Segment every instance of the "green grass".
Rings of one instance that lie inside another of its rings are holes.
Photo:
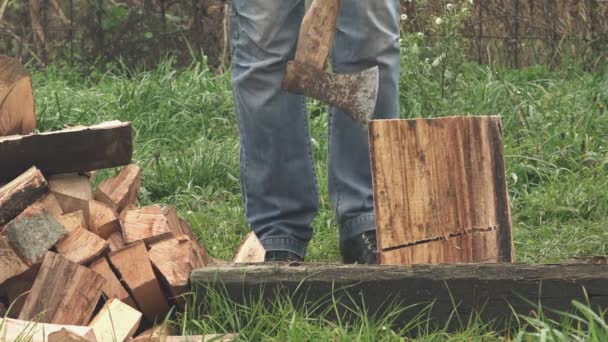
[[[606,176],[608,140],[608,77],[606,72],[598,71],[592,73],[579,70],[553,71],[540,67],[518,70],[497,70],[475,65],[465,65],[458,87],[445,99],[440,98],[438,85],[428,80],[423,83],[404,71],[402,78],[402,116],[410,118],[468,114],[496,114],[502,116],[505,128],[507,173],[513,213],[516,259],[523,262],[553,262],[583,255],[608,255],[608,218],[608,180]],[[144,167],[144,187],[141,198],[142,203],[160,202],[177,205],[183,215],[189,219],[213,255],[222,258],[230,258],[239,241],[248,231],[241,203],[238,168],[238,138],[229,75],[215,75],[202,64],[194,64],[186,70],[177,71],[167,62],[145,73],[126,70],[117,65],[105,73],[82,77],[69,69],[50,69],[34,74],[40,129],[44,131],[79,124],[90,124],[113,119],[132,121],[135,131],[135,161]],[[314,223],[314,237],[309,249],[308,259],[312,261],[337,261],[337,231],[327,195],[327,113],[324,107],[311,102],[311,133],[322,198],[320,212]]]
[[[516,259],[522,262],[557,262],[580,256],[608,254],[608,176],[608,74],[605,70],[585,71],[581,69],[550,70],[542,66],[519,70],[496,70],[485,66],[463,65],[462,74],[443,100],[436,80],[403,70],[401,84],[401,116],[406,118],[470,114],[503,116],[507,173],[513,216]],[[229,74],[215,75],[199,62],[178,72],[167,62],[150,71],[125,70],[119,63],[104,73],[83,77],[73,70],[62,68],[51,68],[33,73],[40,130],[46,131],[72,125],[84,125],[115,119],[132,121],[135,132],[135,161],[144,167],[144,181],[140,200],[143,204],[156,203],[174,204],[190,222],[213,256],[228,260],[248,230],[242,207],[239,186],[238,139]],[[338,325],[287,306],[268,312],[260,307],[234,308],[226,301],[223,308],[212,317],[182,317],[182,321],[190,332],[216,332],[223,327],[244,332],[250,337],[274,337],[281,341],[295,338],[331,340],[374,340],[375,335],[391,341],[393,332],[383,330],[381,323],[363,319],[355,326]],[[321,192],[321,209],[314,223],[314,236],[309,248],[308,261],[338,261],[338,236],[327,194],[327,110],[317,103],[311,102],[311,133]],[[566,336],[598,330],[596,336],[606,337],[605,323],[590,327],[595,321],[579,311],[586,323],[574,318],[567,324],[546,321],[522,320],[522,341],[541,339],[555,327]],[[423,340],[442,340],[503,339],[503,335],[480,323],[476,323],[456,334],[449,334],[440,328],[422,334]],[[227,317],[233,308],[239,312],[235,317]],[[111,174],[113,170],[101,172],[101,179]]]

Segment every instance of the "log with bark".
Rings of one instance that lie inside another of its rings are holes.
[[[37,168],[33,167],[9,183],[0,188],[0,226],[4,225],[16,217],[29,206],[42,198],[49,190],[47,182],[40,171]]]

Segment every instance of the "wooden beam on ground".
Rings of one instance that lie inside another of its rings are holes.
[[[96,259],[106,251],[109,245],[105,240],[93,233],[83,228],[77,228],[69,233],[66,237],[59,241],[55,246],[58,252],[67,259],[75,263],[82,264],[86,264]]]
[[[0,226],[4,225],[16,217],[29,206],[42,198],[48,191],[48,184],[40,171],[36,168],[32,167],[15,179],[0,188]]]
[[[93,319],[89,325],[93,329],[98,342],[104,342],[125,341],[133,336],[140,324],[142,317],[142,313],[134,309],[130,306],[117,299],[110,299]]]
[[[151,322],[159,322],[164,320],[166,315],[169,311],[169,307],[164,294],[155,275],[144,242],[139,242],[128,246],[121,250],[111,253],[109,257],[111,264],[127,287],[146,319]]]
[[[0,158],[3,162],[3,166],[0,170],[0,182],[10,180],[34,165],[47,175],[88,171],[108,168],[130,164],[132,156],[132,131],[131,124],[117,121],[112,121],[88,127],[73,127],[61,131],[21,136],[10,136],[0,138]]]
[[[264,262],[265,255],[266,251],[257,237],[254,232],[250,232],[241,243],[238,248],[233,259],[233,263],[259,263]]]
[[[87,341],[93,342],[96,341],[94,333],[92,328],[84,326],[66,325],[48,324],[37,322],[27,321],[8,318],[0,318],[0,333],[1,341],[10,341],[21,340],[35,342],[51,342],[50,335],[57,333],[64,329],[77,336],[83,337]]]
[[[90,319],[101,295],[101,290],[104,280],[102,276],[87,268],[72,262],[60,255],[49,251],[45,256],[37,276],[18,319],[29,320],[37,320],[44,323],[82,325],[86,325]],[[42,317],[37,316],[42,313]]]
[[[102,292],[106,299],[110,299],[115,298],[128,305],[136,309],[138,308],[129,294],[119,280],[111,268],[106,258],[100,258],[100,259],[92,263],[89,268],[101,275],[105,280],[105,281],[102,287]]]
[[[15,219],[9,223],[6,227],[8,239],[18,254],[27,262],[31,264],[38,264],[47,251],[52,247],[62,238],[67,235],[67,231],[64,226],[57,221],[54,216],[49,213],[39,204],[34,204],[28,208]]]
[[[95,200],[102,202],[111,207],[114,211],[119,213],[129,205],[135,205],[137,201],[137,197],[139,193],[141,182],[142,170],[140,166],[133,164],[123,167],[115,176],[114,176],[101,183],[97,188],[95,192]]]
[[[443,328],[450,317],[457,317],[464,323],[478,312],[485,323],[495,319],[502,323],[514,317],[512,312],[528,316],[538,311],[534,304],[541,302],[543,307],[567,312],[573,309],[571,302],[575,300],[590,304],[592,308],[605,311],[608,307],[608,264],[566,264],[544,265],[500,264],[419,265],[411,266],[328,265],[322,264],[295,265],[275,264],[253,265],[210,266],[193,271],[190,279],[199,298],[204,298],[205,288],[210,286],[219,291],[225,291],[229,299],[242,304],[249,298],[255,303],[262,297],[270,306],[278,293],[291,299],[298,308],[308,305],[320,310],[317,302],[327,300],[326,304],[331,305],[332,297],[342,305],[353,307],[353,301],[361,308],[363,304],[370,315],[392,309],[386,304],[395,301],[399,308],[413,307],[403,312],[397,319],[399,324],[408,324],[428,304],[433,303],[432,310],[423,314]]]
[[[17,59],[2,55],[0,55],[0,136],[19,134],[30,134],[36,127],[36,116],[32,85],[30,76]]]
[[[511,230],[511,215],[506,184],[501,121],[499,117],[448,117],[444,118],[405,120],[377,120],[370,124],[370,145],[374,185],[377,233],[380,263],[395,264],[409,260],[414,264],[427,263],[438,253],[448,257],[444,262],[473,262],[490,261],[511,262],[513,258]],[[449,237],[460,237],[465,240],[476,239],[466,235],[482,232],[475,244],[467,244],[468,248],[446,252],[440,251],[449,244],[431,242]],[[418,248],[418,252],[412,253],[409,248]],[[415,245],[431,243],[421,248]]]
[[[94,233],[104,239],[108,239],[113,233],[120,232],[121,228],[121,225],[115,211],[109,206],[103,203],[94,200],[88,201],[89,207],[89,229]]]
[[[178,237],[162,241],[151,245],[149,252],[150,259],[153,265],[158,271],[171,291],[172,299],[181,307],[185,302],[184,298],[180,297],[188,291],[189,277],[192,270],[203,267],[207,265],[205,258],[198,250],[195,242],[185,235],[182,235]]]
[[[122,227],[123,231],[123,237],[126,244],[128,244],[140,241],[144,241],[149,244],[158,241],[172,237],[173,234],[170,228],[169,223],[162,211],[162,207],[158,205],[153,205],[145,207],[126,211],[126,213]]]

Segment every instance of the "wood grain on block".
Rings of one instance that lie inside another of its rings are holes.
[[[241,243],[237,250],[233,260],[234,263],[257,263],[264,262],[264,259],[266,251],[257,237],[254,232],[250,232],[246,237]]]
[[[95,199],[108,205],[113,208],[115,212],[120,212],[128,206],[136,204],[141,184],[142,169],[139,165],[131,164],[121,169],[116,175],[100,184],[95,191]]]
[[[42,198],[39,202],[48,212],[57,217],[64,214],[63,210],[60,205],[56,197],[53,193],[48,193],[47,195]]]
[[[64,329],[78,336],[83,337],[87,341],[94,342],[96,339],[92,328],[84,326],[48,324],[36,322],[7,318],[0,318],[0,341],[12,341],[23,340],[24,336],[27,336],[27,341],[36,342],[51,342],[51,335],[59,332]],[[55,340],[56,342],[67,340]]]
[[[135,303],[121,283],[111,268],[106,258],[100,258],[100,259],[92,263],[89,268],[101,275],[105,280],[105,281],[102,287],[102,292],[104,296],[108,299],[114,298],[118,299],[122,302],[129,305],[137,310],[137,307]]]
[[[167,219],[168,224],[170,229],[175,237],[182,235],[188,235],[181,223],[177,210],[174,206],[162,206],[162,212]]]
[[[0,55],[0,136],[19,134],[30,134],[36,127],[36,115],[31,77],[17,59],[2,55]]]
[[[98,342],[105,342],[124,341],[132,337],[139,326],[142,317],[142,313],[117,299],[110,299],[93,319],[89,325],[93,329]]]
[[[62,174],[51,176],[49,179],[49,187],[60,205],[64,213],[68,214],[77,211],[82,211],[88,221],[89,210],[88,203],[93,198],[91,185],[87,177],[76,173],[72,173],[70,174]]]
[[[0,182],[10,180],[34,165],[46,175],[88,171],[108,168],[130,164],[132,155],[132,129],[131,124],[117,121],[112,121],[89,127],[74,127],[60,131],[20,136],[9,136],[0,138],[0,160],[3,160],[3,166],[0,170]]]
[[[158,281],[155,276],[144,242],[139,242],[128,246],[123,249],[109,255],[110,261],[112,265],[133,296],[135,301],[146,319],[151,322],[160,321],[164,320],[169,310],[168,304]]]
[[[119,220],[123,225],[126,214],[129,210],[137,209],[138,208],[137,206],[133,204],[129,204],[120,212],[119,216]]]
[[[121,249],[126,246],[121,232],[116,232],[111,234],[109,238],[106,240],[109,244],[110,251],[113,252]]]
[[[45,256],[37,276],[18,319],[29,320],[36,319],[42,323],[86,325],[89,321],[101,295],[101,290],[104,280],[102,276],[87,268],[72,262],[60,255],[49,251]]]
[[[114,210],[106,204],[93,200],[89,201],[89,229],[94,233],[104,239],[108,239],[113,233],[120,232],[121,228],[120,222]]]
[[[27,262],[34,264],[39,263],[46,252],[58,242],[62,238],[67,235],[67,231],[63,225],[58,222],[54,216],[49,213],[39,204],[34,204],[28,208],[15,219],[7,225],[7,234],[10,242],[19,255]]]
[[[81,228],[88,229],[83,211],[80,210],[78,211],[67,214],[56,216],[57,220],[65,227],[68,232],[71,232],[76,229]]]
[[[497,258],[497,231],[493,230],[485,232],[478,231],[467,234],[444,238],[395,249],[382,251],[379,256],[381,264],[390,265],[438,264],[455,263],[473,263],[496,262]]]
[[[0,227],[16,217],[29,206],[42,198],[48,191],[48,184],[40,171],[36,168],[32,167],[15,179],[0,188]]]
[[[21,258],[13,248],[10,244],[8,237],[4,233],[0,233],[0,286],[7,280],[23,273],[29,269],[30,265]]]
[[[0,290],[3,291],[8,301],[11,305],[11,309],[7,316],[13,318],[18,318],[26,300],[28,291],[30,291],[32,287],[39,270],[39,265],[34,265],[25,272],[8,280],[0,286]]]
[[[608,309],[608,264],[559,264],[535,265],[504,263],[432,265],[397,266],[304,264],[296,265],[269,265],[265,264],[247,265],[238,264],[197,269],[191,274],[191,284],[200,297],[210,289],[223,292],[227,299],[239,305],[263,302],[271,306],[288,295],[299,311],[311,304],[320,311],[326,308],[318,303],[326,303],[331,309],[338,308],[346,310],[365,307],[368,312],[381,316],[394,312],[394,307],[385,303],[397,302],[400,307],[416,306],[425,309],[425,318],[431,326],[437,324],[446,327],[446,323],[455,317],[454,328],[461,329],[459,322],[466,322],[472,318],[497,324],[513,322],[514,314],[530,316],[538,312],[538,304],[551,309],[543,312],[550,315],[558,311],[569,312],[576,309],[571,305],[573,300],[583,302],[602,312]],[[415,308],[396,315],[394,322],[397,327],[402,327],[419,318],[420,310]]]
[[[82,264],[86,264],[100,256],[110,246],[105,240],[93,233],[83,228],[77,228],[69,233],[66,237],[59,241],[55,246],[58,252],[67,259],[75,263]]]
[[[97,341],[96,337],[92,339],[85,337],[81,336],[65,328],[48,335],[48,342],[80,342]]]
[[[153,244],[148,252],[152,263],[169,287],[174,300],[179,304],[183,304],[183,298],[179,298],[188,290],[189,277],[192,270],[198,268],[206,266],[206,261],[195,246],[197,244],[184,234],[180,236]]]
[[[494,229],[498,230],[499,261],[512,261],[511,218],[505,176],[501,122],[499,117],[450,117],[446,118],[405,120],[377,120],[370,124],[370,137],[378,243],[380,252],[444,237]]]
[[[126,244],[128,244],[139,241],[144,241],[147,243],[151,243],[171,237],[173,234],[169,226],[169,223],[166,217],[163,213],[161,207],[157,205],[155,205],[127,211],[123,224],[123,237]]]

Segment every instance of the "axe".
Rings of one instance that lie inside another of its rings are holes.
[[[283,83],[283,89],[293,93],[301,93],[334,106],[349,114],[359,125],[366,126],[375,111],[378,93],[379,79],[379,71],[377,66],[358,73],[348,74],[334,74],[326,72],[326,64],[333,42],[341,0],[313,0],[303,19],[299,35],[295,59],[288,62]]]

